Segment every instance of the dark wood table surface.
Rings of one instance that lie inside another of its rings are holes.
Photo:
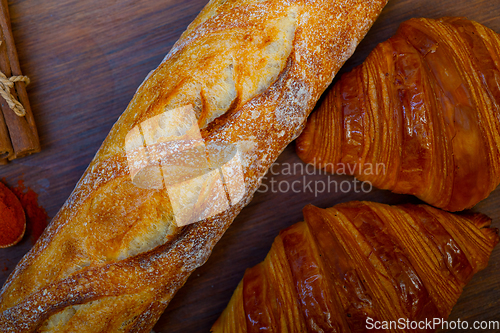
[[[125,108],[147,73],[158,65],[177,39],[206,3],[206,0],[10,0],[13,29],[23,72],[32,79],[28,90],[41,138],[43,152],[0,167],[0,176],[10,185],[15,185],[19,179],[40,194],[39,200],[50,216],[54,216],[67,198],[115,121]],[[245,270],[263,260],[279,230],[300,221],[302,217],[301,209],[310,202],[323,208],[351,200],[370,200],[393,204],[419,201],[412,197],[397,195],[374,189],[371,193],[332,191],[317,196],[313,193],[257,193],[249,206],[244,209],[216,247],[211,257],[205,265],[194,272],[186,284],[177,294],[155,328],[155,332],[207,332],[226,305]],[[342,71],[346,71],[363,61],[374,46],[390,37],[401,22],[413,17],[465,16],[481,23],[500,33],[500,0],[391,0],[381,16]],[[478,320],[500,320],[500,245],[492,255],[489,267],[476,275],[464,291],[450,318],[471,321]],[[30,241],[26,239],[10,249],[0,249],[0,286],[31,245]],[[492,216],[494,226],[500,227],[500,187],[473,210]],[[296,180],[325,181],[329,175],[309,175],[300,173],[289,175],[275,173],[265,183]],[[279,163],[301,163],[295,154],[293,142],[279,159]],[[354,182],[350,177],[330,176],[338,182]]]

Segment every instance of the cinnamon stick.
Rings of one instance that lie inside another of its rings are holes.
[[[13,156],[14,152],[11,142],[6,122],[5,121],[3,114],[3,112],[0,112],[0,165],[7,164],[8,160],[6,159],[10,156]]]
[[[11,94],[20,101],[26,111],[26,115],[22,117],[18,116],[8,105],[4,98],[0,97],[0,107],[5,119],[13,149],[13,153],[8,156],[9,160],[22,157],[40,151],[40,144],[38,134],[26,91],[26,84],[23,82],[15,82],[15,89],[11,89]],[[0,36],[2,43],[0,46],[0,70],[8,77],[22,75],[12,32],[8,7],[7,0],[0,0]]]
[[[3,116],[3,113],[0,112],[0,164],[1,166],[3,160],[5,160],[10,156],[13,154],[13,149],[8,131],[8,129]],[[3,164],[7,163],[5,161]]]

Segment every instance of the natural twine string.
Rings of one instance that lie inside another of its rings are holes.
[[[0,94],[6,101],[11,109],[20,117],[27,115],[25,109],[21,103],[10,93],[10,89],[14,87],[15,82],[25,82],[27,86],[30,82],[30,79],[26,76],[12,76],[8,79],[5,74],[0,71]]]

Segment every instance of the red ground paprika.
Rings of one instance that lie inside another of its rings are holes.
[[[26,228],[26,217],[22,206],[20,202],[13,192],[7,188],[4,184],[0,182],[0,248],[3,248],[11,246],[19,242],[24,235]]]
[[[48,223],[48,216],[44,208],[40,207],[38,203],[38,194],[30,188],[26,188],[23,181],[19,179],[18,186],[12,188],[12,192],[16,195],[20,202],[26,213],[27,219],[27,229],[31,231],[31,240],[33,244],[36,242],[43,232],[46,227]]]

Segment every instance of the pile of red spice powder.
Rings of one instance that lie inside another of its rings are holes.
[[[38,194],[34,192],[31,188],[25,186],[23,181],[19,180],[17,186],[11,188],[12,192],[16,195],[21,203],[26,214],[26,223],[27,221],[26,232],[29,233],[30,231],[30,237],[33,244],[36,242],[43,232],[46,227],[48,223],[48,216],[44,208],[41,207],[38,203]]]
[[[11,246],[15,244],[23,237],[25,230],[25,214],[20,203],[14,194],[2,183],[0,183],[0,248]]]

